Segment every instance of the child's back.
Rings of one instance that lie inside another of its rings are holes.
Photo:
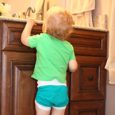
[[[62,41],[45,33],[35,36],[33,36],[29,37],[29,41],[30,47],[36,47],[37,51],[36,58],[37,56],[34,72],[32,76],[35,79],[45,81],[50,81],[54,79],[57,79],[59,82],[66,83],[66,73],[67,67],[69,60],[71,60],[75,59],[74,52],[73,53],[73,48],[70,43],[66,41]]]

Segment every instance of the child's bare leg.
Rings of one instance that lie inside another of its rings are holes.
[[[58,109],[52,108],[51,115],[64,115],[65,111],[65,109]]]
[[[50,114],[50,110],[43,110],[37,107],[35,103],[36,115],[49,115]]]

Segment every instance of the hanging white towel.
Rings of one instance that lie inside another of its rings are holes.
[[[35,12],[36,16],[35,14],[35,19],[38,20],[39,12],[42,11],[42,15],[44,20],[44,17],[49,8],[49,4],[50,0],[37,0],[36,7],[36,14]]]
[[[39,14],[37,14],[41,11],[43,11],[44,1],[46,0],[37,0],[36,5],[35,18],[37,21],[38,19]]]
[[[49,3],[50,5],[51,0],[45,0],[44,4],[43,13],[43,20],[45,17],[46,13],[49,9],[50,8]]]
[[[45,0],[37,0],[36,5],[36,13],[41,12],[39,11],[44,10],[42,9],[44,1]]]
[[[81,13],[86,11],[90,11],[94,9],[95,9],[95,0],[71,0],[70,12],[71,10],[72,14]]]
[[[96,9],[95,8],[95,0],[71,0],[71,3],[70,10],[73,15],[73,16],[75,23],[76,27],[77,26],[92,27],[93,26],[92,19],[92,10]]]
[[[115,84],[115,0],[113,0],[112,6],[111,21],[110,27],[109,38],[109,51],[108,58],[105,68],[108,70],[109,74],[109,83],[111,84]]]

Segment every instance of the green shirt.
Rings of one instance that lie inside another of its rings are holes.
[[[46,81],[50,81],[54,79],[57,79],[59,82],[66,83],[66,76],[67,66],[69,62],[69,60],[71,60],[75,59],[75,55],[74,52],[73,47],[70,43],[66,41],[62,41],[45,33],[41,33],[43,34],[31,36],[28,38],[29,42],[29,46],[32,48],[36,48],[37,51],[36,56],[36,62],[33,74],[31,77],[37,80]]]

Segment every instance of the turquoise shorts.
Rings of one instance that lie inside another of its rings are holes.
[[[69,101],[68,94],[68,90],[67,86],[61,85],[60,86],[56,85],[46,85],[48,86],[44,86],[38,87],[38,89],[35,100],[36,103],[44,107],[48,107],[49,109],[47,110],[50,110],[51,107],[57,108],[61,108],[66,107]]]

